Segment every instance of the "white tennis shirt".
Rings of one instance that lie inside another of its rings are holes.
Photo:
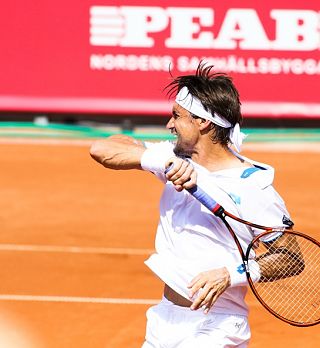
[[[167,182],[163,172],[155,172],[156,176],[166,184],[160,202],[160,217],[156,235],[155,246],[156,251],[145,263],[160,279],[182,296],[189,299],[187,286],[194,277],[203,271],[227,266],[237,272],[238,267],[242,262],[239,252],[232,237],[221,220],[215,216],[185,190],[177,193],[171,182]],[[290,218],[283,201],[273,187],[274,169],[268,165],[252,161],[246,158],[242,157],[254,166],[250,168],[236,168],[210,172],[205,168],[190,160],[198,174],[197,184],[229,212],[246,220],[267,226],[283,226],[283,216]],[[246,275],[239,270],[240,284],[232,284],[219,298],[211,310],[219,313],[247,315],[248,310],[244,300],[247,289]],[[249,227],[229,219],[228,221],[236,233],[245,250],[255,234],[259,234],[259,230],[254,231]],[[172,157],[173,144],[168,147],[168,142],[154,144],[147,142],[146,147],[155,146],[168,152],[168,158]]]

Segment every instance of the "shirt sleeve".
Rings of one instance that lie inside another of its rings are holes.
[[[167,160],[175,156],[173,149],[174,149],[174,144],[169,141],[164,141],[162,142],[144,142],[144,146],[146,147],[146,150],[142,157],[141,161],[141,165],[143,169],[151,172],[157,176],[162,182],[167,182],[164,171],[165,169],[165,164]]]
[[[256,216],[251,219],[251,221],[264,226],[269,227],[291,227],[295,224],[291,220],[288,210],[287,210],[284,202],[277,192],[272,188],[274,187],[269,187],[268,190],[267,195],[264,199],[264,201],[269,203],[267,205],[263,205],[262,208],[256,211]],[[255,236],[263,231],[259,229],[254,229]]]

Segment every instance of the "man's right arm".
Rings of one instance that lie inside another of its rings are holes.
[[[94,160],[101,164],[106,168],[118,170],[141,169],[156,173],[164,174],[165,169],[172,164],[170,171],[165,176],[166,180],[171,181],[177,191],[181,191],[186,188],[192,188],[196,183],[197,179],[197,175],[192,165],[187,161],[181,158],[175,156],[171,145],[161,143],[155,144],[149,148],[146,148],[143,143],[131,137],[124,135],[115,135],[104,139],[95,141],[90,148],[90,154]]]
[[[95,141],[92,145],[90,149],[90,154],[92,158],[105,167],[111,169],[121,170],[132,169],[142,169],[141,164],[141,158],[146,149],[143,143],[131,137],[124,135],[115,135],[107,138]]]

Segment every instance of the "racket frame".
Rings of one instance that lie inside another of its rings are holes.
[[[283,233],[300,236],[300,237],[308,239],[319,247],[320,247],[320,243],[315,239],[303,233],[282,227],[281,228],[269,227],[250,222],[240,218],[226,211],[221,205],[217,204],[214,209],[210,210],[213,214],[221,219],[226,227],[233,238],[240,254],[242,259],[244,268],[249,285],[253,293],[262,306],[267,310],[273,315],[279,319],[293,326],[300,327],[307,327],[316,325],[320,323],[320,318],[313,322],[298,322],[290,320],[282,316],[275,311],[266,304],[261,297],[256,289],[253,281],[250,274],[249,263],[249,258],[250,252],[257,241],[262,237],[271,233]],[[259,229],[264,231],[254,237],[252,241],[248,245],[246,252],[244,252],[237,236],[230,225],[226,219],[228,217],[243,224]]]
[[[299,322],[287,319],[275,311],[266,304],[256,289],[254,283],[251,278],[249,266],[248,265],[250,252],[254,247],[255,243],[259,241],[261,237],[268,235],[271,233],[279,233],[279,232],[296,236],[306,239],[310,241],[319,247],[320,247],[320,243],[315,239],[303,233],[291,229],[283,228],[272,228],[265,231],[256,236],[250,243],[247,248],[245,258],[244,265],[248,282],[251,289],[257,299],[263,306],[266,309],[273,315],[279,319],[293,326],[300,327],[305,327],[314,326],[320,323],[320,318],[319,318],[313,322]]]
[[[196,184],[195,186],[186,190],[213,214],[221,219],[231,235],[235,242],[242,259],[244,268],[249,285],[254,295],[264,308],[277,318],[293,326],[302,327],[314,326],[320,323],[320,318],[313,322],[303,323],[290,320],[280,315],[266,304],[258,293],[251,278],[248,264],[250,251],[258,240],[258,239],[267,234],[280,232],[295,235],[308,239],[320,247],[320,243],[313,238],[303,233],[282,227],[271,227],[257,224],[240,218],[228,212],[218,203]],[[236,221],[246,225],[263,231],[259,235],[255,236],[248,246],[245,253],[236,234],[226,219],[226,217],[230,218]],[[171,169],[172,165],[170,165],[165,171],[166,174]]]

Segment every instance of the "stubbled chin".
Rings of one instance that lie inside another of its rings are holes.
[[[183,148],[179,142],[177,142],[174,149],[173,150],[176,156],[179,157],[190,157],[191,159],[192,152],[188,151],[188,149]]]

